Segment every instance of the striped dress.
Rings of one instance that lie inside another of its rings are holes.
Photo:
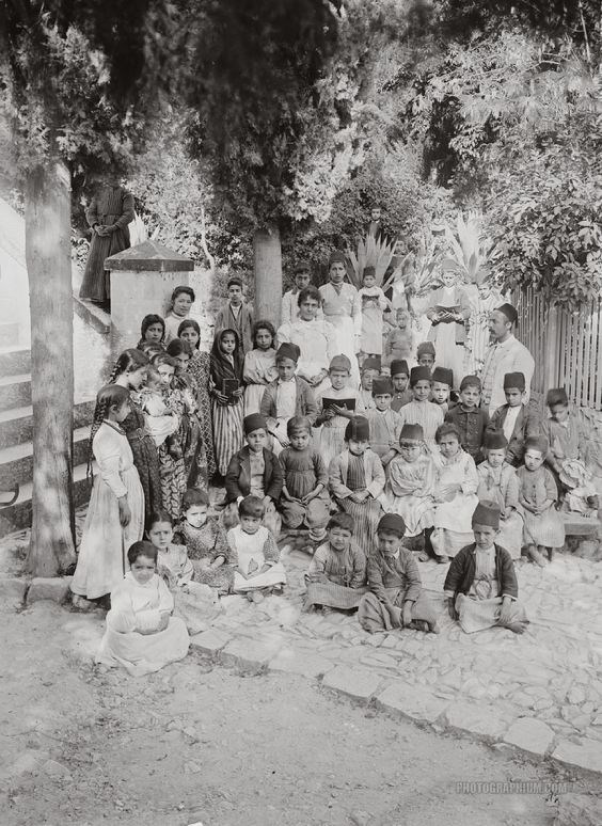
[[[107,301],[110,297],[110,286],[109,273],[104,268],[104,263],[107,258],[130,247],[130,239],[128,225],[135,219],[134,197],[121,187],[104,186],[94,198],[85,213],[86,220],[91,228],[96,224],[116,227],[108,236],[100,236],[93,229],[89,253],[80,291],[80,298],[100,302]]]
[[[222,404],[213,396],[211,406],[213,430],[213,439],[215,458],[217,469],[221,476],[226,476],[230,460],[235,453],[242,449],[244,441],[243,436],[243,396],[233,398],[226,404]],[[220,337],[216,338],[212,347],[210,358],[210,376],[213,389],[223,393],[225,380],[237,380],[240,388],[243,384],[243,361],[237,331],[225,330],[220,332]],[[229,357],[222,353],[219,344],[220,338],[227,332],[236,334],[237,346],[233,355]]]
[[[425,441],[430,448],[433,448],[435,444],[435,434],[437,429],[444,421],[444,415],[439,406],[435,405],[428,401],[422,402],[414,400],[400,408],[398,415],[401,421],[401,428],[405,424],[419,424],[423,427]]]

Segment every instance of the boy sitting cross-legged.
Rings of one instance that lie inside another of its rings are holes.
[[[313,606],[321,606],[346,610],[356,609],[365,591],[366,569],[366,557],[353,538],[354,519],[348,514],[340,513],[331,517],[328,526],[328,540],[318,547],[305,576],[307,587],[304,610],[308,610]]]
[[[423,592],[419,570],[413,554],[401,544],[406,529],[403,518],[396,514],[385,514],[379,521],[377,532],[378,544],[368,555],[368,581],[369,593],[365,594],[360,604],[358,617],[361,625],[369,634],[403,628],[411,628],[439,633],[436,611]]]

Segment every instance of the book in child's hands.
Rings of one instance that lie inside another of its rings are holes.
[[[335,406],[345,409],[352,412],[355,411],[356,401],[354,398],[344,398],[338,399],[323,397],[322,400],[322,406],[325,411]]]
[[[237,379],[223,379],[223,394],[229,397],[233,397],[235,392],[239,389],[239,383]]]

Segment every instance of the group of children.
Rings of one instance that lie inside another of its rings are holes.
[[[467,631],[498,624],[520,633],[524,628],[524,609],[519,605],[513,563],[523,553],[542,567],[564,540],[563,520],[557,508],[561,494],[570,506],[592,513],[598,502],[583,462],[583,444],[563,389],[549,391],[550,420],[542,423],[525,404],[525,378],[520,372],[505,375],[506,403],[490,417],[482,406],[479,377],[467,374],[456,386],[451,368],[440,366],[432,341],[418,345],[411,370],[406,359],[383,359],[374,342],[355,333],[353,353],[336,351],[350,331],[325,319],[340,294],[334,278],[325,297],[296,273],[296,294],[285,294],[290,319],[276,332],[270,321],[253,321],[238,279],[230,279],[228,306],[222,311],[209,357],[199,352],[200,328],[187,315],[195,295],[185,286],[174,291],[171,318],[145,317],[138,349],[121,354],[109,385],[99,391],[91,442],[99,470],[88,512],[72,589],[81,604],[113,594],[100,659],[143,674],[179,657],[189,629],[219,610],[219,595],[239,593],[256,603],[287,585],[277,541],[301,544],[312,556],[306,576],[306,608],[358,610],[359,621],[368,632],[406,626],[438,632],[437,616],[421,589],[418,562],[431,558],[450,565],[445,586],[450,612]],[[209,518],[208,478],[213,468],[226,486],[219,519]],[[361,306],[375,311],[381,300],[367,272]],[[178,334],[165,347],[168,326]],[[174,599],[181,622],[170,619]],[[136,635],[146,638],[136,651]]]

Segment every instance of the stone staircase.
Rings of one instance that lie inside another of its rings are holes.
[[[32,517],[33,429],[33,419],[31,403],[31,354],[29,349],[1,348],[0,353],[0,490],[12,490],[18,481],[21,493],[14,505],[0,510],[0,536],[30,526]],[[86,478],[87,465],[89,456],[89,436],[94,407],[94,397],[76,399],[74,410],[74,450],[73,457],[74,496],[76,508],[88,501],[90,486]]]

